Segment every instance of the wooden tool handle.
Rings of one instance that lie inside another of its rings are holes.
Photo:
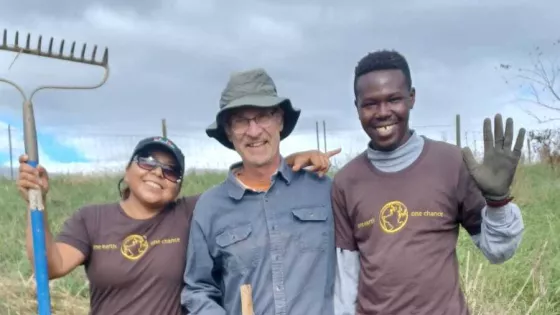
[[[240,285],[241,301],[241,305],[242,315],[254,315],[253,306],[252,291],[252,287],[250,284]]]

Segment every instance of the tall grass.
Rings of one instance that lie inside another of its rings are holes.
[[[490,265],[474,246],[466,233],[462,232],[458,244],[458,252],[461,266],[462,282],[473,314],[496,315],[506,314],[510,315],[523,314],[547,315],[560,314],[560,215],[560,173],[541,165],[520,167],[513,190],[515,201],[522,209],[526,229],[522,243],[516,255],[509,261],[501,265]],[[24,244],[25,208],[17,193],[14,182],[0,180],[0,241],[0,314],[36,314],[35,307],[33,280],[29,263],[26,257]],[[64,220],[81,205],[118,200],[117,182],[119,178],[66,176],[52,179],[48,205],[50,224],[54,234],[59,231]],[[63,279],[52,281],[53,314],[88,314],[88,284],[81,267]],[[183,194],[199,193],[224,179],[224,174],[216,173],[190,174],[184,183]]]

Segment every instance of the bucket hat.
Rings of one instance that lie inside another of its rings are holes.
[[[280,133],[280,140],[282,140],[291,134],[296,125],[300,115],[300,109],[294,108],[289,98],[282,97],[278,96],[275,83],[265,70],[261,68],[256,68],[250,70],[232,73],[226,86],[221,95],[218,112],[213,123],[206,130],[206,134],[210,137],[218,140],[221,144],[230,149],[234,149],[233,143],[227,138],[224,127],[224,113],[230,110],[247,106],[264,108],[279,107],[284,111],[283,129]]]

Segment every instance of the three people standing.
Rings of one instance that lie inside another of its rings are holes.
[[[215,121],[206,130],[207,135],[240,155],[242,161],[231,166],[225,181],[198,196],[178,198],[184,171],[184,156],[172,142],[158,137],[147,139],[134,150],[124,177],[123,200],[117,203],[84,207],[67,221],[56,243],[48,233],[50,276],[59,278],[83,263],[91,282],[92,314],[115,314],[119,312],[151,314],[239,315],[247,304],[255,315],[342,315],[469,314],[459,283],[456,243],[459,227],[463,227],[490,262],[501,263],[511,258],[519,245],[524,228],[520,210],[512,201],[510,188],[521,153],[525,132],[522,128],[513,145],[513,120],[507,119],[504,133],[501,116],[496,115],[493,135],[490,120],[484,121],[485,157],[482,165],[476,162],[469,151],[421,136],[409,127],[409,116],[415,104],[415,92],[406,58],[394,51],[379,51],[366,55],[356,66],[354,79],[355,107],[363,129],[370,139],[365,151],[349,162],[332,179],[320,175],[325,170],[310,172],[301,170],[302,166],[328,164],[328,159],[339,151],[324,153],[313,151],[300,153],[301,163],[297,165],[280,154],[280,142],[292,133],[301,114],[288,98],[279,96],[274,82],[264,69],[254,69],[232,74],[222,93]],[[21,158],[19,187],[25,197],[27,189],[40,185],[46,192],[44,169],[32,170]],[[157,239],[180,239],[170,246],[152,246]],[[246,302],[243,287],[251,292]],[[154,296],[163,300],[155,304]]]

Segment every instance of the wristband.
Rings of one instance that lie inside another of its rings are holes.
[[[486,202],[487,206],[491,207],[495,207],[495,208],[504,206],[511,202],[514,198],[512,197],[508,197],[508,198],[501,200],[492,200],[486,199]]]

